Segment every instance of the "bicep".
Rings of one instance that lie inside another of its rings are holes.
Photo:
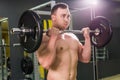
[[[83,47],[82,43],[79,42],[78,51],[78,60],[81,61],[82,61],[82,57]]]

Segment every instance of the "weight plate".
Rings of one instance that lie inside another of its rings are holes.
[[[18,27],[22,30],[24,31],[19,34],[20,42],[22,46],[26,52],[31,53],[35,52],[39,47],[41,43],[42,38],[43,28],[41,25],[42,25],[41,22],[42,21],[39,15],[34,12],[35,11],[28,10],[26,11],[21,15],[18,25]]]
[[[25,57],[21,60],[21,67],[22,71],[26,74],[31,74],[33,71],[33,62],[31,58],[27,56]]]
[[[92,44],[99,48],[102,47],[103,47],[108,44],[111,39],[112,35],[112,29],[111,28],[112,26],[109,20],[102,16],[98,16],[94,18],[91,22],[89,28],[90,26],[90,30],[96,30],[97,29],[101,32],[99,34],[95,33],[90,33]]]

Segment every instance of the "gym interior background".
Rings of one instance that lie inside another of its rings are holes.
[[[37,59],[36,61],[35,58],[34,54],[31,54],[25,53],[22,47],[18,45],[19,46],[13,46],[13,44],[18,43],[19,43],[19,38],[18,40],[17,36],[12,36],[9,32],[10,29],[14,27],[17,27],[18,24],[17,24],[22,13],[26,10],[47,2],[51,0],[6,0],[1,0],[0,2],[0,80],[7,80],[8,77],[9,79],[10,80],[23,80],[26,78],[30,78],[27,80],[44,80],[46,79],[45,76],[46,71],[39,70],[41,66],[37,63]],[[97,71],[95,71],[93,62],[91,59],[91,62],[87,64],[84,64],[80,62],[78,62],[78,73],[77,80],[95,80],[96,75],[99,79],[104,80],[112,76],[115,76],[120,74],[120,68],[119,70],[120,64],[120,42],[119,44],[120,38],[120,0],[99,0],[99,2],[97,6],[95,8],[95,16],[104,16],[110,20],[112,25],[112,29],[113,33],[112,38],[108,44],[104,47],[99,49],[98,48],[96,52],[97,62]],[[82,0],[56,0],[56,2],[66,2],[70,7],[70,9],[72,13],[72,25],[71,29],[80,29],[85,26],[87,26],[89,22],[91,19],[91,10],[89,9],[87,4],[83,4]],[[25,73],[21,68],[21,61],[25,56],[29,56],[32,59],[34,67],[30,67],[33,68],[34,68],[32,73],[28,74]],[[82,35],[77,35],[81,41],[85,41],[84,40],[82,37]],[[50,9],[50,6],[46,6],[47,7],[41,9],[45,10]],[[48,19],[49,17],[44,15],[45,19]],[[6,44],[5,46],[1,46],[1,45]],[[119,80],[120,78],[119,75],[119,79],[116,80]],[[114,80],[114,77],[113,79],[110,80]]]

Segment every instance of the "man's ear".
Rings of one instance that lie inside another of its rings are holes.
[[[56,17],[55,16],[55,15],[51,15],[51,18],[54,22]]]

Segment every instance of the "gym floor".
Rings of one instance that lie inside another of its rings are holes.
[[[120,74],[116,74],[118,75],[115,75],[108,77],[100,79],[101,80],[120,80]]]

